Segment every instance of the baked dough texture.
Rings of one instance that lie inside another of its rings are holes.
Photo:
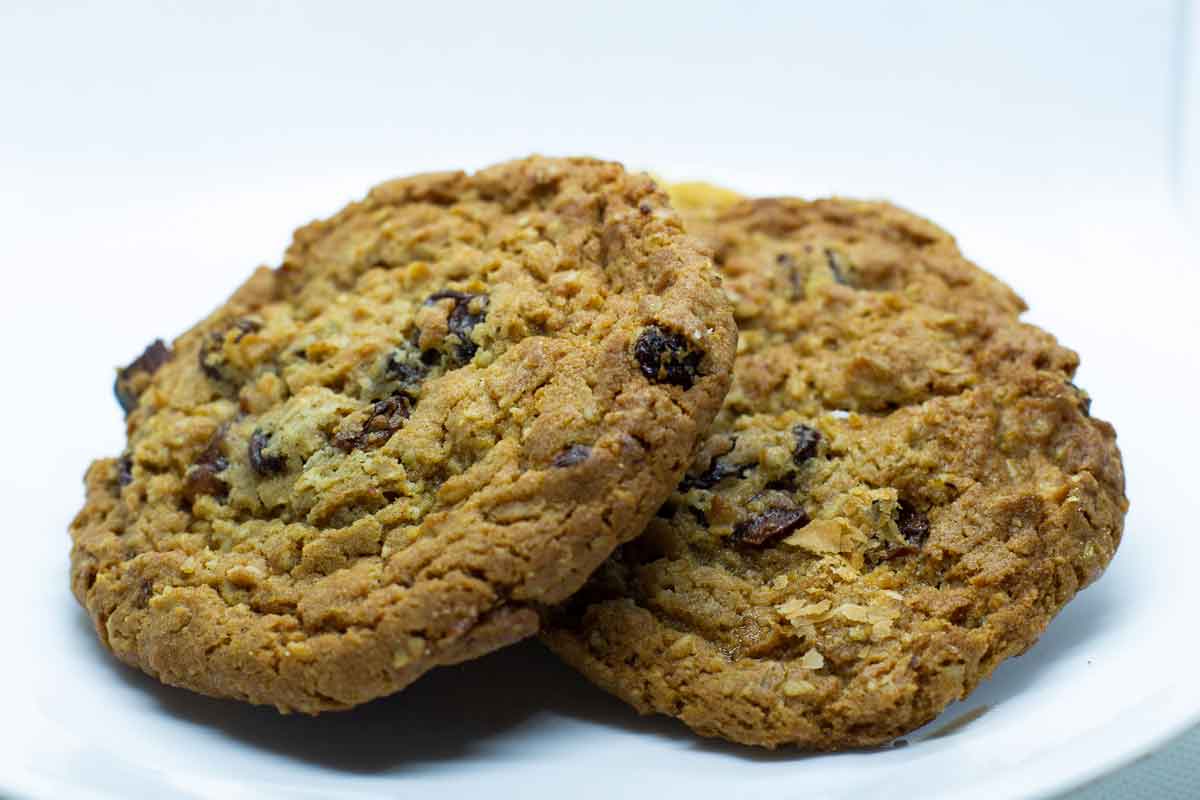
[[[121,659],[166,682],[204,693],[310,713],[348,707],[399,690],[435,666],[464,661],[526,637],[538,629],[537,606],[566,599],[619,543],[637,534],[677,483],[727,391],[737,338],[731,310],[709,257],[693,242],[653,181],[605,161],[532,157],[479,171],[430,174],[383,183],[333,217],[299,229],[279,269],[260,269],[221,308],[168,346],[158,341],[117,376],[116,394],[127,413],[127,451],[92,463],[86,475],[86,504],[72,523],[71,584],[103,643]]]
[[[597,684],[644,712],[675,716],[699,733],[753,745],[827,750],[878,745],[917,728],[972,690],[1004,660],[1029,649],[1062,606],[1102,573],[1119,544],[1127,505],[1122,466],[1112,426],[1089,415],[1090,400],[1071,382],[1079,359],[1047,333],[1017,320],[1025,305],[1009,288],[964,258],[951,237],[932,223],[885,203],[847,200],[749,199],[691,184],[672,191],[687,227],[711,248],[734,306],[740,335],[733,387],[692,467],[640,538],[620,547],[580,593],[549,614],[543,641]]]

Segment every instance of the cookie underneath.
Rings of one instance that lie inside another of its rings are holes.
[[[690,229],[712,248],[735,307],[741,335],[734,385],[693,466],[640,538],[621,547],[580,593],[550,614],[543,638],[552,649],[596,683],[642,711],[674,715],[699,733],[754,745],[828,750],[878,745],[917,728],[968,693],[1002,661],[1029,648],[1064,604],[1102,573],[1118,546],[1127,504],[1121,463],[1112,426],[1089,415],[1089,398],[1071,382],[1078,358],[1049,335],[1016,319],[1024,306],[1010,289],[963,258],[951,238],[933,224],[886,204],[849,201],[743,200],[689,186],[676,200]]]

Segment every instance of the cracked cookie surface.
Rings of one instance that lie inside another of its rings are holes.
[[[687,227],[712,247],[741,330],[733,387],[688,473],[640,538],[620,547],[577,595],[550,614],[542,638],[568,663],[642,712],[674,715],[699,733],[749,744],[827,750],[881,744],[923,725],[986,678],[1002,660],[1027,650],[1070,597],[1099,576],[1118,547],[1127,503],[1113,427],[1089,416],[1089,399],[1071,381],[1078,358],[1045,333],[1016,319],[1024,305],[1010,289],[963,258],[950,237],[931,223],[887,204],[841,200],[746,199],[697,185],[671,191]]]
[[[128,446],[122,456],[95,461],[86,473],[87,502],[72,524],[71,585],[103,641],[119,658],[168,683],[210,694],[311,713],[348,707],[399,690],[432,667],[475,657],[536,632],[535,606],[567,598],[622,540],[640,530],[677,483],[728,387],[737,333],[716,273],[651,180],[598,160],[531,158],[468,174],[431,174],[384,183],[333,217],[298,230],[280,269],[261,269],[219,310],[168,346],[158,340],[118,375],[115,391],[126,418]]]

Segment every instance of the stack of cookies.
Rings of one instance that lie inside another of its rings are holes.
[[[1037,639],[1052,617],[1107,566],[1119,543],[1127,501],[1113,427],[1090,416],[1088,396],[1071,382],[1079,359],[1047,333],[1019,321],[1024,304],[1007,286],[966,260],[944,230],[883,202],[747,198],[699,184],[662,191],[650,178],[598,160],[531,157],[476,172],[428,174],[383,184],[330,219],[301,228],[278,269],[260,269],[215,312],[168,345],[156,340],[116,378],[129,444],[87,470],[87,502],[72,524],[71,588],[114,655],[172,686],[308,714],[348,708],[401,690],[432,668],[478,657],[537,633],[566,662],[640,711],[674,715],[700,734],[756,745],[826,750],[881,744],[924,724]]]

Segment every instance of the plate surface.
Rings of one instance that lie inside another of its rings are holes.
[[[1028,654],[1004,664],[990,681],[899,747],[830,756],[762,752],[699,739],[666,718],[642,718],[582,680],[532,641],[473,663],[437,671],[401,694],[346,713],[307,718],[210,699],[163,686],[117,663],[100,646],[67,589],[65,526],[82,499],[78,478],[88,456],[120,449],[121,416],[107,397],[106,369],[83,366],[84,376],[42,368],[56,406],[50,419],[9,431],[10,450],[46,460],[48,443],[60,449],[43,477],[9,464],[21,496],[10,531],[26,543],[20,562],[0,591],[20,635],[0,669],[10,700],[0,758],[0,788],[41,796],[349,797],[415,791],[454,795],[611,797],[618,787],[675,792],[683,775],[694,798],[927,796],[1020,797],[1060,790],[1126,762],[1200,717],[1200,694],[1189,672],[1198,651],[1185,616],[1193,601],[1191,570],[1200,558],[1200,537],[1195,537],[1194,426],[1195,390],[1193,346],[1200,338],[1186,300],[1200,288],[1187,260],[1187,243],[1149,207],[1144,216],[1116,229],[1088,220],[1089,237],[1063,225],[1029,226],[1017,243],[990,220],[959,225],[959,237],[967,253],[1024,291],[1034,308],[1030,318],[1056,332],[1084,356],[1078,379],[1094,396],[1093,414],[1115,421],[1125,459],[1132,503],[1125,540],[1108,574],[1073,601]],[[127,337],[98,328],[88,337],[61,335],[45,344],[50,364],[69,363],[72,347],[85,365],[123,360]],[[152,287],[178,319],[200,316],[196,294],[218,297],[240,274],[233,266],[196,277],[196,292],[173,293],[164,283]],[[763,176],[724,173],[711,176],[751,193],[778,190]],[[68,313],[86,318],[92,309],[86,291],[61,294]],[[318,209],[340,194],[313,180],[307,202]],[[143,282],[148,264],[133,261],[108,279]],[[242,197],[247,206],[289,205],[281,196]],[[1141,263],[1137,280],[1118,280],[1131,263]],[[682,166],[662,171],[671,177],[697,174]]]
[[[567,797],[577,800],[653,794],[694,798],[1029,797],[1060,792],[1128,762],[1200,719],[1199,638],[1195,635],[1200,375],[1200,244],[1183,229],[1167,191],[1196,160],[1200,80],[1174,83],[1181,2],[1039,4],[911,2],[687,4],[618,0],[589,8],[546,0],[462,7],[452,3],[103,3],[60,8],[46,0],[8,0],[0,33],[0,368],[0,516],[5,564],[0,603],[8,622],[0,668],[7,706],[0,722],[0,794],[48,797]],[[672,720],[640,718],[557,663],[534,642],[429,676],[398,696],[344,714],[308,719],[217,701],[164,687],[112,661],[67,591],[67,525],[82,501],[81,475],[90,458],[122,450],[121,416],[108,394],[114,364],[127,363],[154,336],[172,337],[221,302],[257,262],[276,263],[293,227],[335,209],[384,177],[453,166],[479,166],[534,151],[612,156],[674,178],[710,178],[753,193],[885,195],[954,231],[968,255],[1015,286],[1033,307],[1028,317],[1083,354],[1077,382],[1094,396],[1093,412],[1117,425],[1132,503],[1124,541],[1108,574],[1072,602],[1035,647],[898,749],[828,756],[759,752],[697,739]],[[1186,184],[1193,229],[1200,206],[1194,180]]]

